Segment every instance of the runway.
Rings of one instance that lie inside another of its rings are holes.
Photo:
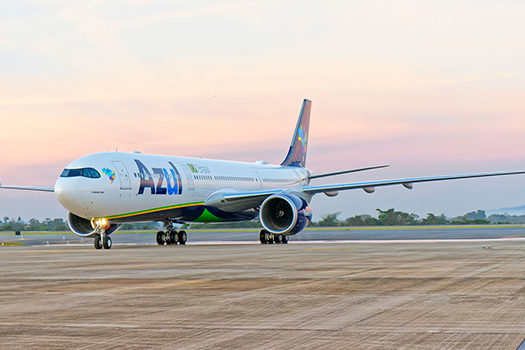
[[[295,236],[290,236],[290,242],[344,242],[348,241],[363,242],[395,241],[404,242],[413,242],[430,240],[437,241],[477,240],[512,239],[525,238],[525,225],[482,225],[480,226],[439,226],[373,227],[331,228],[314,228],[308,229]],[[226,229],[196,230],[188,229],[188,244],[241,244],[258,243],[259,229]],[[43,232],[22,232],[22,236],[16,236],[11,232],[0,233],[0,244],[5,243],[28,245],[84,245],[88,246],[93,244],[93,239],[80,237],[69,232],[50,234]],[[120,231],[112,235],[113,245],[155,245],[155,232],[136,232]]]
[[[0,247],[0,331],[3,348],[56,348],[105,349],[109,348],[208,349],[383,349],[387,348],[424,349],[516,349],[525,337],[525,241],[494,241],[487,243],[482,240],[465,242],[443,242],[323,243],[291,242],[287,245],[229,244],[198,244],[186,246],[160,246],[117,244],[109,251],[92,249],[92,244],[7,247]]]

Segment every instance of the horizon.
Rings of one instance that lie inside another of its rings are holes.
[[[0,103],[0,182],[7,185],[53,186],[62,169],[71,161],[87,154],[112,150],[248,161],[263,159],[277,165],[286,155],[303,98],[313,100],[307,167],[318,173],[385,164],[390,168],[311,181],[315,184],[493,171],[525,169],[525,104],[524,29],[525,4],[517,2],[483,3],[472,0],[456,3],[416,1],[349,3],[343,1],[282,3],[266,0],[235,3],[230,2],[96,1],[47,2],[40,1],[0,3],[0,91],[3,97]],[[479,209],[487,210],[525,205],[525,178],[520,175],[417,185],[411,191],[398,186],[378,189],[374,194],[346,190],[333,199],[317,194],[311,203],[315,221],[329,213],[342,212],[341,217],[374,213],[376,208],[392,208],[425,216],[427,212],[456,216]],[[4,190],[0,192],[0,216],[65,217],[65,211],[51,194]]]

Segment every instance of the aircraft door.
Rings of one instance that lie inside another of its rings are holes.
[[[130,190],[132,189],[131,185],[131,181],[127,170],[125,166],[122,162],[118,161],[114,161],[112,162],[116,169],[120,183],[120,189],[123,190]]]

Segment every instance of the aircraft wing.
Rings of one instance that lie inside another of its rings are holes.
[[[35,191],[50,192],[54,192],[54,188],[52,187],[40,187],[20,186],[5,186],[0,184],[0,189],[7,189],[24,190]]]
[[[363,182],[343,184],[314,186],[306,186],[291,188],[239,193],[217,193],[209,197],[204,204],[216,207],[222,210],[231,211],[243,210],[259,206],[268,197],[279,192],[303,193],[309,196],[324,192],[328,195],[335,195],[340,190],[363,189],[369,193],[374,192],[375,187],[398,185],[402,185],[410,190],[415,183],[441,181],[485,177],[525,174],[525,171],[511,171],[509,172],[499,172],[441,176],[412,178]]]
[[[212,206],[228,212],[240,211],[257,207],[268,197],[276,193],[282,192],[284,189],[274,189],[276,190],[259,191],[232,193],[217,193],[210,196],[203,204],[207,206]]]
[[[525,171],[511,171],[509,172],[503,172],[483,173],[456,175],[451,175],[430,177],[410,178],[390,180],[385,180],[366,182],[343,184],[330,185],[312,186],[303,186],[301,189],[304,193],[313,194],[324,192],[330,192],[354,189],[364,189],[371,193],[375,187],[397,185],[401,184],[410,189],[414,183],[427,182],[462,179],[483,177],[500,176],[521,174],[525,174]]]

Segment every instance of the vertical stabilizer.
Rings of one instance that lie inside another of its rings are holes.
[[[305,167],[307,148],[310,118],[311,106],[311,100],[305,99],[303,102],[290,148],[288,153],[281,165],[286,166]]]

